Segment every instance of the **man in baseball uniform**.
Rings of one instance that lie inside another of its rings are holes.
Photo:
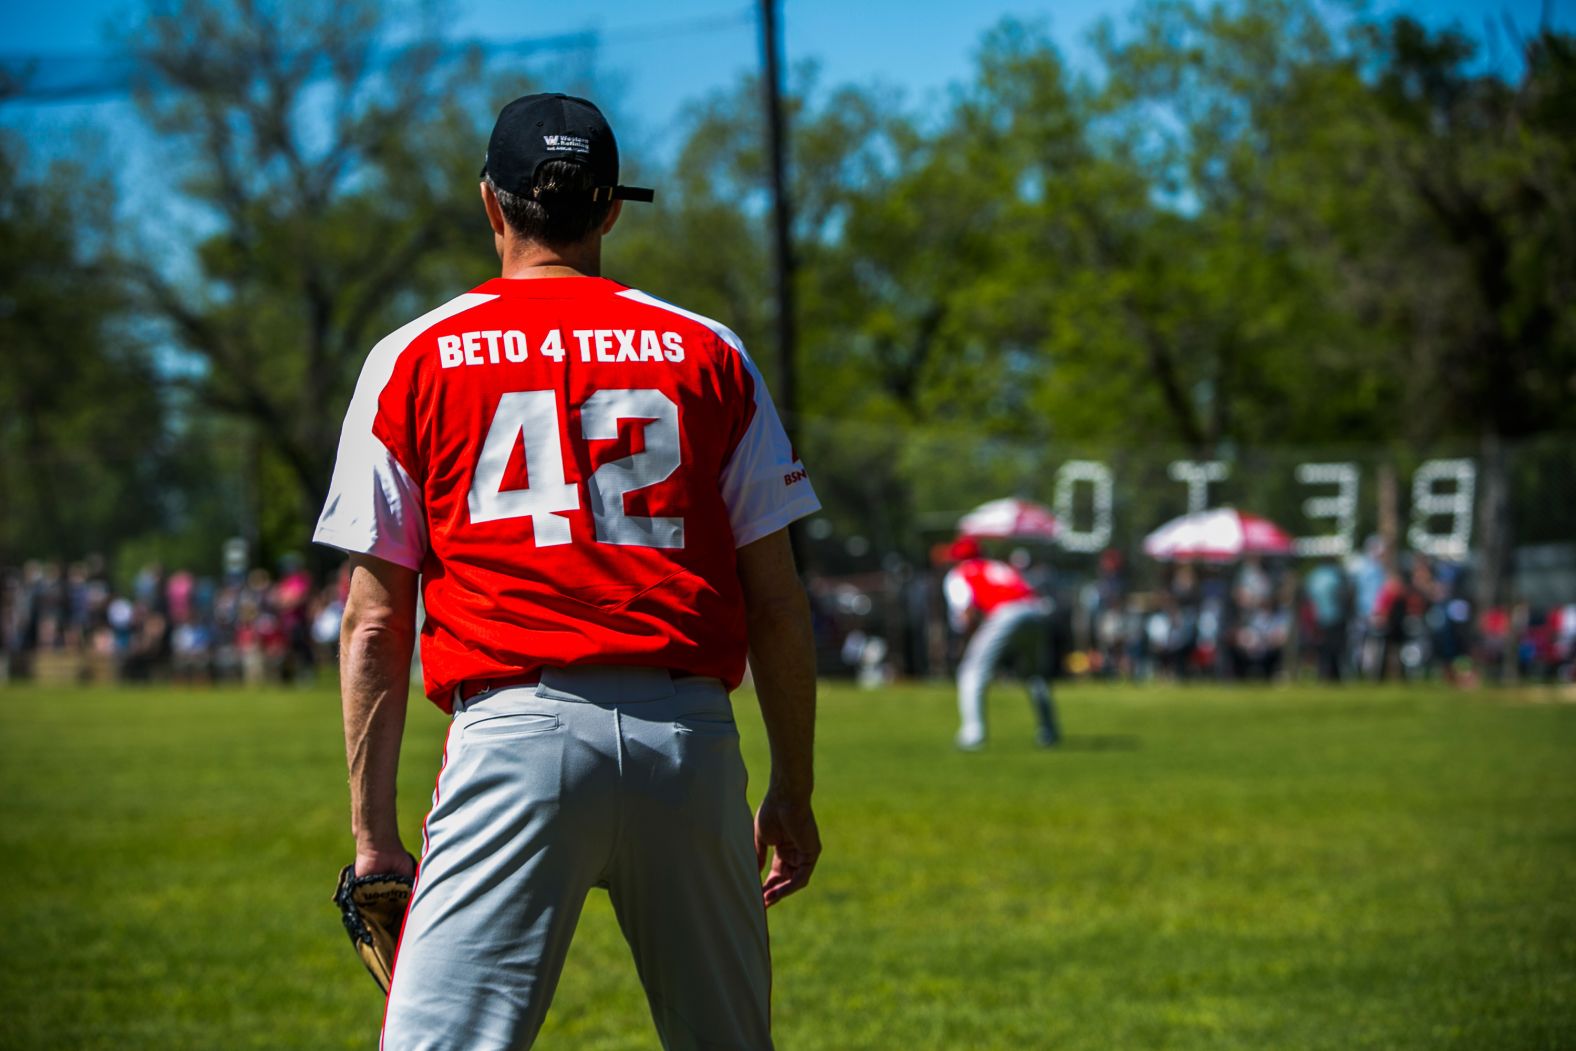
[[[947,551],[948,560],[956,563],[944,576],[943,589],[953,630],[970,636],[958,669],[958,693],[961,724],[955,740],[958,748],[968,751],[982,749],[986,736],[984,704],[986,690],[1000,667],[1012,666],[1025,681],[1038,724],[1037,743],[1048,748],[1061,740],[1048,683],[1050,668],[1049,620],[1052,608],[1011,564],[982,557],[980,546],[973,537],[959,537]]]
[[[389,993],[382,1048],[469,1051],[530,1047],[548,1007],[586,894],[596,886],[609,892],[665,1049],[769,1049],[770,967],[765,909],[806,884],[821,848],[811,804],[815,684],[810,619],[784,527],[819,508],[757,369],[728,328],[600,276],[600,247],[626,200],[651,201],[653,191],[619,185],[615,137],[592,103],[561,95],[531,95],[505,106],[490,139],[480,190],[503,274],[395,331],[370,352],[346,417],[331,489],[314,537],[352,556],[342,649],[343,702],[358,874],[412,869],[396,826],[395,785],[419,586],[426,616],[419,630],[427,696],[453,716]],[[729,694],[740,682],[749,652],[771,754],[771,777],[752,823]]]

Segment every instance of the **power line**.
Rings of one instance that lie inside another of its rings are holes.
[[[86,51],[78,52],[0,52],[0,104],[19,103],[77,102],[128,95],[145,81],[145,75],[132,55],[115,51]],[[445,58],[478,51],[486,56],[508,55],[522,57],[538,54],[590,51],[603,47],[731,30],[754,23],[756,15],[752,6],[728,12],[620,26],[606,30],[598,28],[555,34],[507,39],[471,38],[442,42]],[[410,46],[379,48],[372,65],[379,70],[393,66]]]

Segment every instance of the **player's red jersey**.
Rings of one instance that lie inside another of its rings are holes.
[[[960,621],[964,612],[971,606],[987,616],[997,608],[1010,602],[1039,598],[1037,593],[1014,567],[1004,562],[982,558],[972,558],[961,562],[947,573],[943,585],[950,612],[955,622]]]
[[[316,541],[420,570],[425,614],[420,640],[427,695],[447,710],[458,683],[527,677],[542,667],[600,663],[656,666],[721,678],[732,689],[742,677],[747,639],[734,550],[820,508],[779,420],[760,376],[735,334],[713,322],[606,279],[582,278],[492,280],[391,334],[370,353],[346,418],[330,493],[315,534]]]

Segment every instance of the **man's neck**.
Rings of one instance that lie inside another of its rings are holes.
[[[507,279],[526,279],[600,276],[600,238],[591,242],[562,248],[556,248],[534,243],[512,243],[505,246],[501,276]]]

